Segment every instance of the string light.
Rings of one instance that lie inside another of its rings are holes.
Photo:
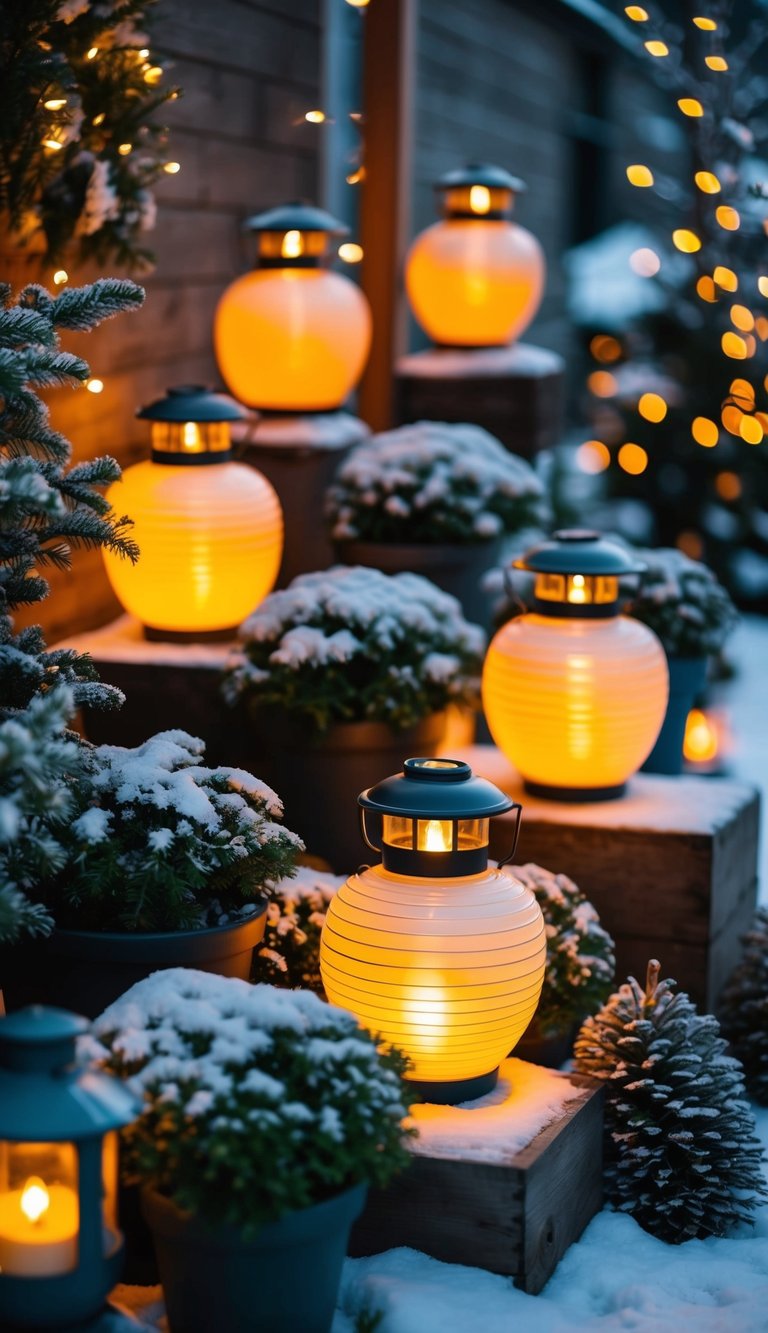
[[[338,255],[344,262],[352,264],[361,262],[364,256],[363,247],[357,243],[351,242],[343,242],[338,249]]]
[[[320,124],[325,122],[327,118],[324,112],[319,109],[313,109],[306,112],[304,116],[305,121],[315,124]]]
[[[703,543],[699,534],[691,530],[684,530],[678,536],[676,543],[677,548],[679,549],[690,558],[696,560],[700,559],[703,553]]]
[[[148,58],[150,53],[149,48],[142,48],[137,51],[137,55],[140,59],[145,60]]]
[[[626,167],[626,175],[631,185],[638,187],[648,187],[653,186],[654,182],[653,172],[645,165],[639,164],[635,164]]]
[[[692,21],[695,26],[704,31],[717,31],[717,24],[712,18],[700,16],[701,17],[694,17]]]
[[[716,208],[715,216],[718,223],[723,229],[733,231],[737,230],[740,225],[740,216],[738,212],[735,208],[725,205],[721,205]]]
[[[702,416],[697,416],[691,424],[691,433],[694,440],[700,445],[707,448],[715,447],[719,439],[719,430],[716,423],[710,419]]]
[[[747,356],[747,345],[744,339],[737,334],[731,331],[727,331],[722,335],[721,342],[721,346],[725,355],[733,359],[745,359]]]
[[[679,110],[686,116],[694,118],[704,116],[703,107],[700,101],[694,98],[680,98],[677,103]]]
[[[701,249],[701,240],[694,232],[688,229],[676,229],[672,234],[672,239],[673,243],[677,249],[684,253],[694,253]]]
[[[669,49],[663,41],[657,40],[649,40],[644,43],[645,48],[651,56],[659,58],[669,55]]]
[[[93,60],[97,56],[99,48],[96,46],[92,46],[87,52],[85,57],[89,60]]]
[[[744,410],[750,410],[754,407],[755,399],[755,392],[751,383],[743,378],[735,378],[730,385],[730,394],[738,403],[743,404]]]
[[[597,334],[591,340],[589,346],[590,353],[596,360],[607,363],[615,362],[620,358],[622,349],[619,340],[609,335]]]
[[[162,169],[167,174],[173,175],[178,173],[181,169],[181,164],[176,161],[169,161],[164,164]]]
[[[717,301],[718,296],[714,281],[709,275],[701,275],[697,281],[696,286],[697,293],[702,300],[712,303]]]
[[[104,385],[102,380],[98,378],[90,378],[85,382],[85,386],[88,391],[93,394],[99,394],[103,391]]]
[[[755,322],[753,314],[746,306],[738,304],[733,304],[730,310],[730,317],[735,327],[743,332],[750,332],[754,327]]]
[[[608,371],[599,370],[591,373],[587,379],[587,387],[594,396],[605,398],[611,397],[616,393],[618,386],[615,377]]]
[[[618,463],[622,469],[631,475],[641,475],[647,467],[648,461],[648,455],[645,449],[635,443],[627,442],[620,447],[618,454]]]
[[[133,145],[130,143],[123,143],[119,145],[118,150],[119,155],[124,156],[129,155],[132,150]]]
[[[661,261],[658,255],[651,249],[644,246],[632,252],[629,258],[629,264],[633,271],[643,277],[653,277],[660,271]]]
[[[707,171],[696,171],[694,179],[697,186],[703,193],[714,194],[720,192],[721,186],[719,180],[714,173]]]
[[[369,0],[345,0],[352,7],[361,9],[367,7]]]
[[[631,21],[638,22],[644,22],[648,20],[648,12],[640,6],[630,5],[625,8],[625,14]]]
[[[763,316],[758,316],[755,321],[755,329],[762,342],[768,340],[768,320]]]
[[[365,179],[365,167],[362,164],[346,176],[346,183],[352,186],[359,184]]]
[[[755,445],[761,443],[764,437],[764,432],[762,426],[755,416],[745,414],[742,417],[739,430],[739,434],[747,443]]]
[[[716,55],[705,56],[705,63],[710,70],[718,72],[723,71],[727,71],[729,67],[727,61],[723,56]]]
[[[743,413],[740,408],[732,404],[727,404],[722,408],[721,419],[724,429],[730,434],[734,436],[739,436]]]
[[[53,281],[56,286],[62,285],[68,281],[68,274],[66,270],[60,269],[53,273]]]
[[[103,112],[96,115],[93,119],[92,123],[94,127],[98,127],[102,125],[105,119],[105,113]]]
[[[575,457],[577,465],[581,471],[593,475],[599,474],[608,468],[611,460],[610,451],[602,441],[596,440],[589,440],[584,442],[577,448]]]
[[[45,101],[44,106],[47,110],[56,111],[63,109],[67,104],[67,98],[53,98]]]
[[[666,401],[658,394],[651,392],[646,392],[641,397],[638,404],[639,414],[645,419],[653,423],[659,423],[666,417],[668,409]]]
[[[742,492],[742,484],[737,474],[729,471],[725,471],[718,474],[715,480],[715,487],[719,496],[726,501],[734,501],[739,498]]]
[[[64,147],[63,143],[53,138],[47,138],[42,140],[43,145],[46,150],[50,152],[58,152]]]
[[[160,80],[163,74],[163,68],[159,66],[150,66],[144,73],[144,81],[151,85],[157,84]]]
[[[714,282],[723,289],[730,292],[735,292],[738,288],[738,278],[734,271],[726,267],[718,265],[715,268],[713,275]]]

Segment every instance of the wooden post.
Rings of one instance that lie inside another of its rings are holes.
[[[410,219],[410,194],[413,92],[415,57],[417,0],[388,0],[368,6],[365,19],[364,65],[365,179],[362,188],[360,234],[364,252],[362,285],[373,311],[374,334],[370,360],[359,390],[359,413],[374,431],[392,425],[393,365],[404,349],[405,325],[402,272]]]

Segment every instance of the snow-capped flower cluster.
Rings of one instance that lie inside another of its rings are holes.
[[[214,769],[203,767],[204,743],[182,731],[161,732],[134,749],[104,745],[86,752],[85,772],[72,787],[75,809],[64,839],[69,860],[49,893],[58,924],[86,929],[167,930],[200,928],[253,912],[253,901],[291,871],[296,855],[302,848],[300,838],[282,825],[282,802],[268,786],[243,770],[225,767]]]
[[[358,445],[341,466],[327,495],[326,506],[335,539],[401,543],[475,543],[538,525],[548,518],[543,486],[528,463],[506,450],[494,436],[478,426],[424,421],[378,435]]]
[[[384,1184],[408,1159],[403,1147],[405,1106],[401,1078],[406,1063],[398,1051],[378,1052],[376,1042],[348,1012],[326,1004],[308,991],[287,991],[186,969],[158,972],[130,989],[98,1018],[83,1050],[127,1082],[144,1106],[138,1119],[126,1132],[123,1160],[129,1180],[149,1186],[212,1225],[226,1222],[248,1231],[291,1210],[307,1207],[362,1181]]]
[[[267,921],[263,943],[254,960],[254,980],[263,981],[282,987],[309,989],[320,995],[324,995],[319,966],[320,937],[329,903],[343,882],[343,878],[300,865],[294,878],[279,883],[272,894],[267,911]]]
[[[646,565],[646,571],[641,576],[637,594],[626,608],[627,612],[647,625],[657,634],[668,654],[680,656],[701,656],[717,653],[737,623],[737,612],[727,592],[709,567],[690,558],[675,548],[661,548],[654,550],[639,550],[635,553]]]
[[[255,707],[278,706],[323,731],[334,722],[372,720],[405,728],[454,702],[474,702],[485,639],[481,629],[464,621],[458,601],[420,576],[409,573],[388,576],[376,569],[337,566],[322,572],[300,575],[288,588],[269,595],[241,629],[242,649],[225,679],[225,694],[232,703],[244,694]]]
[[[533,863],[511,868],[510,872],[534,893],[544,917],[547,941],[547,958],[544,982],[536,1016],[537,1025],[543,1037],[566,1035],[587,1016],[595,1012],[610,994],[615,974],[614,941],[600,923],[597,912],[575,883],[563,874],[555,873]]]

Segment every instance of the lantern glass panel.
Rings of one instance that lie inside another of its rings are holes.
[[[477,818],[475,819],[461,819],[457,821],[458,827],[458,850],[463,851],[476,849],[488,846],[490,835],[490,823],[489,818]]]
[[[447,214],[470,214],[480,218],[489,214],[507,213],[512,209],[513,195],[509,189],[492,188],[482,185],[465,185],[447,191],[445,197],[445,209]]]
[[[78,1265],[79,1211],[77,1149],[71,1143],[11,1142],[3,1141],[0,1145],[0,1273],[11,1276],[54,1276],[73,1271]]]
[[[326,253],[328,242],[328,234],[324,232],[302,231],[294,229],[283,232],[264,232],[259,235],[258,252],[260,257],[266,259],[288,260],[300,258],[320,258]]]
[[[573,605],[606,605],[617,601],[619,593],[618,580],[616,576],[596,576],[577,573],[565,575],[558,573],[541,573],[536,576],[535,593],[537,600],[566,603]]]
[[[383,828],[383,841],[393,847],[413,849],[414,821],[410,816],[403,816],[386,814],[382,816]]]
[[[227,452],[231,446],[229,421],[203,422],[184,422],[154,421],[152,425],[152,446],[154,450],[188,455],[206,452]]]
[[[434,852],[442,853],[452,851],[454,846],[455,821],[448,819],[418,819],[417,824],[417,850],[429,853]]]

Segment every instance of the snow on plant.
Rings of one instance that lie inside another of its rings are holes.
[[[303,846],[298,836],[280,824],[283,811],[279,798],[268,786],[243,770],[225,767],[213,769],[203,766],[204,743],[180,730],[158,733],[136,748],[103,745],[86,752],[85,771],[72,785],[73,807],[64,836],[68,864],[45,889],[46,900],[59,925],[96,930],[156,931],[204,928],[252,913],[257,898],[292,871],[295,858]]]
[[[555,873],[533,863],[511,867],[511,873],[534,894],[544,916],[547,941],[547,957],[544,981],[536,1015],[536,1024],[544,1038],[568,1033],[589,1014],[594,1013],[609,996],[615,973],[614,941],[601,924],[597,912],[575,883],[563,874]]]
[[[253,979],[281,987],[310,989],[320,996],[324,995],[319,966],[320,939],[328,905],[343,882],[343,878],[299,865],[293,878],[277,884],[269,903],[263,944],[254,957]]]
[[[543,486],[528,463],[506,450],[494,436],[478,426],[424,421],[375,436],[357,446],[341,466],[327,495],[326,506],[336,540],[412,543],[475,543],[535,526],[548,517]]]
[[[464,621],[458,601],[422,577],[408,572],[390,576],[371,568],[337,566],[322,572],[300,575],[286,589],[271,593],[241,628],[242,650],[224,681],[225,696],[233,703],[244,694],[256,707],[278,706],[322,732],[335,722],[373,720],[405,729],[453,702],[468,703],[476,700],[484,639],[483,630]]]
[[[375,1041],[348,1012],[325,1004],[308,991],[291,992],[187,969],[170,969],[138,983],[104,1012],[92,1029],[97,1046],[87,1045],[105,1067],[125,1080],[144,1105],[139,1118],[125,1132],[124,1165],[128,1181],[148,1186],[211,1225],[230,1224],[249,1232],[287,1212],[313,1205],[361,1182],[383,1185],[407,1162],[402,1121],[407,1112],[401,1079],[406,1063],[398,1051],[379,1052]]]
[[[668,654],[680,656],[700,656],[718,653],[737,622],[737,613],[729,595],[709,567],[672,548],[661,548],[657,550],[639,550],[635,553],[646,565],[637,594],[626,608],[628,613],[648,626],[657,634]]]

